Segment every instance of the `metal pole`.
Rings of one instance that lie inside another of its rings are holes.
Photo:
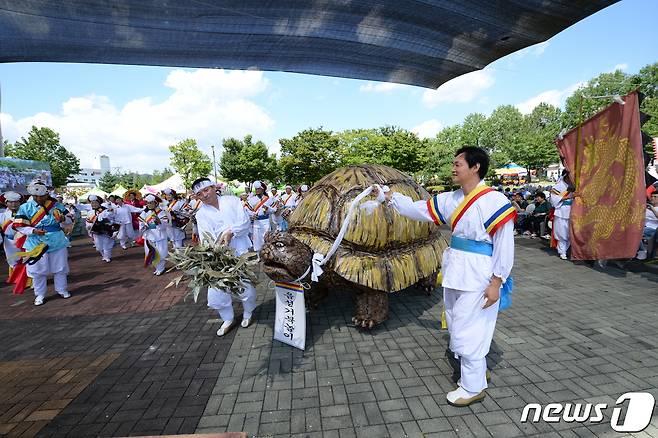
[[[213,160],[214,175],[215,183],[217,183],[217,172],[215,154],[215,149],[214,145],[211,145]]]

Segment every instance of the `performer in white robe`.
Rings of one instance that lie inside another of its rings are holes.
[[[32,278],[35,295],[34,306],[41,306],[44,302],[47,290],[47,277],[51,274],[54,278],[54,286],[57,293],[64,298],[69,298],[67,275],[69,271],[68,258],[68,241],[59,224],[66,223],[66,210],[63,205],[50,198],[46,184],[39,180],[30,183],[27,188],[28,193],[33,197],[21,205],[15,217],[13,226],[16,231],[27,236],[23,248],[30,253],[29,262],[26,268],[28,277]]]
[[[450,223],[452,228],[451,246],[444,251],[442,265],[445,310],[450,338],[450,349],[461,361],[461,378],[457,389],[446,394],[448,402],[456,406],[465,406],[485,398],[486,380],[486,359],[494,333],[499,305],[500,288],[510,275],[514,258],[513,229],[515,210],[505,195],[485,186],[482,180],[488,169],[489,160],[485,151],[479,148],[467,147],[457,151],[453,166],[453,180],[461,185],[462,189],[433,196],[430,200],[414,202],[410,197],[390,191],[384,196],[390,201],[390,205],[402,215],[419,221],[434,222],[438,225]],[[378,198],[383,201],[381,193]]]
[[[106,208],[105,205],[109,205],[113,206],[113,203],[103,202],[102,198],[97,198],[91,199],[90,196],[92,210],[86,220],[89,225],[89,232],[93,239],[95,248],[101,255],[102,260],[107,263],[111,263],[112,251],[115,241],[113,236],[114,230],[115,217],[113,208]]]
[[[272,199],[272,205],[277,208],[270,216],[270,228],[272,231],[276,231],[280,230],[283,219],[281,215],[281,194],[279,194],[276,187],[272,187],[270,199]]]
[[[572,191],[568,173],[565,169],[565,172],[553,187],[550,192],[550,201],[555,210],[554,212],[553,227],[554,238],[557,240],[557,249],[559,257],[563,260],[567,260],[567,252],[570,245],[569,226],[571,206],[572,204]]]
[[[253,223],[252,232],[252,239],[254,251],[258,252],[262,249],[264,242],[265,234],[270,231],[270,214],[277,211],[276,207],[273,202],[265,193],[266,186],[260,181],[255,181],[253,184],[256,194],[251,196],[247,200],[247,206]]]
[[[9,265],[9,276],[11,277],[12,271],[19,259],[14,255],[19,251],[14,240],[16,233],[13,227],[14,218],[21,204],[22,196],[18,193],[11,191],[9,191],[4,193],[7,209],[0,215],[0,221],[2,228],[2,234],[3,246],[8,265]]]
[[[115,209],[115,222],[119,224],[120,226],[117,236],[121,246],[125,251],[128,247],[128,245],[132,246],[136,245],[134,241],[136,237],[132,222],[132,213],[142,214],[143,208],[136,207],[125,203],[122,197],[116,197],[114,211]]]
[[[192,188],[197,197],[203,203],[196,214],[197,224],[202,242],[208,236],[221,245],[229,245],[234,251],[237,256],[247,252],[251,244],[248,237],[248,233],[251,226],[250,220],[238,198],[230,195],[218,196],[215,191],[215,185],[207,178],[200,178],[193,183]],[[235,320],[231,294],[222,290],[210,288],[208,292],[208,306],[218,311],[223,323],[217,332],[217,336],[223,336],[234,326]],[[248,327],[252,320],[253,311],[256,307],[256,291],[252,284],[246,284],[246,289],[241,297],[243,312],[242,327]]]
[[[282,194],[280,203],[281,205],[281,214],[282,218],[281,227],[281,231],[287,231],[288,227],[288,221],[283,217],[287,211],[291,211],[295,209],[297,195],[292,191],[292,186],[288,185],[285,188],[285,193]]]
[[[179,248],[183,247],[183,242],[185,238],[185,232],[183,228],[184,225],[182,216],[179,215],[186,207],[186,200],[178,198],[177,193],[172,189],[165,189],[163,192],[167,201],[167,205],[166,209],[170,219],[167,231],[168,240],[171,241],[174,248]]]
[[[168,255],[168,244],[167,235],[168,217],[167,212],[159,208],[160,199],[152,194],[148,194],[144,199],[147,203],[147,205],[140,215],[140,229],[145,240],[144,247],[146,257],[149,253],[149,246],[146,241],[156,248],[159,259],[153,274],[157,276],[161,275],[165,271],[166,258]]]

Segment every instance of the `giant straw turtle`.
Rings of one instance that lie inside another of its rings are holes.
[[[340,246],[333,257],[323,266],[324,272],[319,283],[312,283],[306,302],[312,307],[333,288],[346,288],[355,292],[356,309],[353,320],[358,327],[371,328],[388,318],[388,293],[396,292],[416,284],[429,291],[434,287],[436,275],[440,269],[443,250],[449,245],[435,224],[410,220],[400,215],[388,205],[377,206],[369,215],[366,209],[357,208]],[[289,228],[287,232],[267,233],[260,255],[264,263],[264,271],[273,281],[292,281],[301,277],[310,265],[313,253],[327,254],[337,236],[353,199],[372,184],[388,185],[392,190],[410,196],[416,200],[427,199],[431,196],[408,176],[397,170],[383,165],[353,165],[331,172],[316,183],[288,218]],[[310,274],[303,280],[310,283]],[[374,199],[366,197],[362,202]]]

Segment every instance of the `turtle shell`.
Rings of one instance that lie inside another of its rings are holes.
[[[389,205],[380,205],[369,214],[367,209],[357,208],[342,242],[328,266],[337,274],[348,281],[373,289],[389,292],[399,291],[437,273],[440,269],[443,250],[449,245],[434,223],[410,220],[400,215]],[[363,164],[343,167],[325,176],[312,187],[288,219],[290,234],[311,247],[314,252],[327,254],[338,234],[352,201],[365,189],[373,184],[388,185],[392,190],[408,196],[415,200],[425,200],[430,198],[429,194],[411,178],[398,170],[382,165]],[[361,202],[373,201],[373,197],[366,197]]]

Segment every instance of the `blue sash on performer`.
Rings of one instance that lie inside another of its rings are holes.
[[[562,205],[572,205],[572,199],[568,199],[563,201]]]
[[[38,229],[42,229],[46,231],[47,232],[54,232],[59,231],[61,230],[61,226],[58,224],[51,224],[53,225],[48,225],[44,227],[37,227]]]
[[[262,220],[269,219],[269,214],[264,214],[266,215],[259,215],[255,218],[258,220]]]
[[[485,241],[477,241],[456,236],[451,237],[450,247],[457,250],[489,256],[493,256],[493,244]],[[499,311],[505,310],[511,306],[511,295],[513,291],[513,279],[510,275],[502,285],[500,293]]]

